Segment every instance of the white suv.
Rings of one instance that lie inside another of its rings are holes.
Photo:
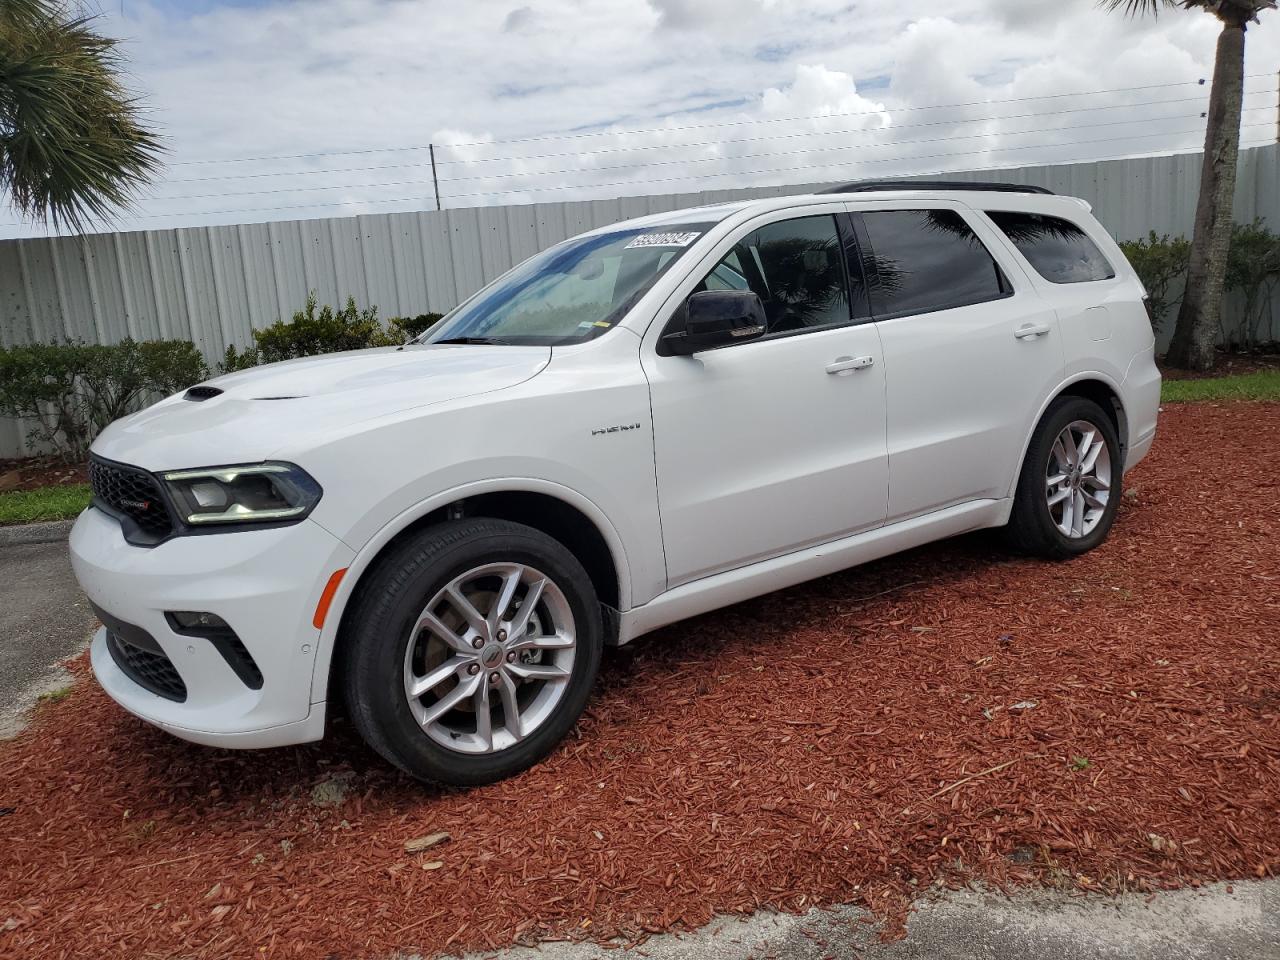
[[[456,784],[484,784],[526,768],[553,749],[584,709],[605,644],[621,644],[669,623],[943,537],[1004,524],[1016,546],[1053,559],[1081,554],[1104,540],[1118,508],[1122,474],[1146,455],[1155,434],[1160,381],[1141,282],[1083,201],[1001,184],[855,184],[826,193],[686,209],[618,224],[567,240],[522,263],[466,301],[422,339],[402,346],[296,360],[224,376],[169,398],[106,429],[92,447],[93,502],[70,535],[75,572],[104,624],[91,645],[92,665],[103,688],[129,712],[189,740],[226,747],[267,747],[320,739],[330,701],[341,698],[356,728],[385,758],[417,777]]]

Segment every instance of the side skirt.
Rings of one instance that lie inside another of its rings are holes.
[[[620,614],[617,644],[622,645],[646,633],[675,622],[954,535],[1007,523],[1012,504],[1011,499],[970,501],[822,545],[710,576],[669,590],[645,604]]]

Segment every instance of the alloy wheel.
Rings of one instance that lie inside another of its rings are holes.
[[[1052,446],[1046,470],[1045,495],[1051,518],[1059,532],[1073,540],[1088,536],[1103,518],[1110,498],[1112,471],[1110,452],[1103,433],[1096,425],[1084,420],[1075,420],[1063,429]]]
[[[509,748],[534,733],[553,713],[569,686],[576,649],[574,617],[566,597],[551,579],[533,567],[515,563],[492,563],[473,568],[454,578],[431,598],[416,620],[407,639],[403,672],[405,696],[414,718],[429,737],[446,748],[463,753],[488,753]]]

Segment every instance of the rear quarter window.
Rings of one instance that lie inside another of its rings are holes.
[[[1063,218],[1039,214],[1002,211],[987,211],[987,215],[1042,277],[1051,282],[1061,284],[1097,281],[1115,278],[1115,270],[1096,245],[1079,226]]]

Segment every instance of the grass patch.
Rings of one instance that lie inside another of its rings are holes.
[[[68,697],[72,691],[72,685],[67,686],[39,694],[38,698],[38,702],[45,703],[57,703]]]
[[[0,525],[29,523],[73,518],[88,506],[90,498],[90,487],[86,484],[41,487],[35,490],[0,493]]]
[[[1161,396],[1162,402],[1185,402],[1231,400],[1280,400],[1280,371],[1258,371],[1252,373],[1216,378],[1177,380],[1165,380],[1162,385]]]

